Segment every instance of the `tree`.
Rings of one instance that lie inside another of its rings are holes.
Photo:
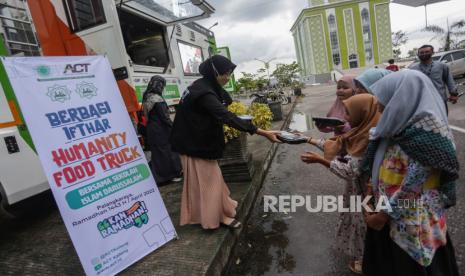
[[[459,20],[450,25],[447,22],[447,30],[437,25],[431,25],[426,27],[421,30],[427,32],[431,32],[436,35],[430,40],[438,39],[442,45],[443,51],[447,51],[458,46],[459,39],[465,35],[465,20]]]
[[[272,76],[276,78],[278,82],[279,83],[284,86],[288,86],[291,85],[293,78],[295,78],[300,71],[300,69],[299,65],[295,62],[294,62],[290,64],[282,64],[280,65],[273,71]]]
[[[256,74],[241,72],[243,76],[237,80],[237,84],[240,90],[241,86],[242,87],[247,90],[252,90],[256,88],[256,80],[255,82]]]
[[[255,79],[256,87],[257,88],[261,91],[263,88],[267,86],[269,81],[267,80],[269,79],[264,76],[259,76]]]
[[[406,33],[401,30],[400,30],[396,32],[392,32],[392,36],[393,52],[394,58],[399,58],[401,54],[401,52],[400,47],[408,42],[408,38],[406,34]]]
[[[409,58],[417,56],[418,50],[418,48],[414,48],[410,50],[409,50],[407,55],[408,55]]]

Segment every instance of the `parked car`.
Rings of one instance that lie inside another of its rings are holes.
[[[449,66],[451,72],[454,77],[465,77],[465,49],[459,49],[457,50],[453,50],[444,52],[440,52],[433,55],[433,60],[438,61],[445,63]],[[418,63],[419,62],[415,62],[408,66],[410,68]]]

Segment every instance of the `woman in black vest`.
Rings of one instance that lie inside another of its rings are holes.
[[[257,134],[265,137],[273,142],[279,142],[276,137],[276,132],[261,130],[249,122],[241,119],[226,109],[232,101],[229,95],[222,87],[228,82],[231,75],[236,66],[227,58],[219,55],[215,55],[203,62],[199,67],[199,72],[203,76],[186,89],[179,103],[172,130],[171,141],[173,150],[180,153],[184,176],[184,184],[182,198],[180,224],[201,224],[204,229],[214,229],[219,227],[220,223],[233,228],[241,227],[241,223],[234,219],[236,212],[237,202],[230,198],[230,193],[221,173],[217,160],[222,157],[223,151],[225,145],[223,129],[223,123],[241,131],[245,131],[252,135]]]

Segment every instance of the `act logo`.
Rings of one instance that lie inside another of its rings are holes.
[[[80,82],[82,83],[77,84],[76,92],[83,98],[91,99],[92,97],[97,96],[97,88],[93,85],[95,84],[84,82]]]
[[[39,77],[48,77],[51,73],[51,68],[49,66],[45,65],[40,65],[35,68],[37,73]]]
[[[81,64],[68,64],[66,65],[63,73],[65,74],[74,73],[86,73],[88,72],[88,68],[90,64],[91,63],[83,63]]]
[[[121,212],[115,215],[98,222],[97,227],[99,231],[103,238],[105,238],[120,231],[134,227],[140,228],[149,221],[148,211],[144,202],[145,201],[139,201],[134,204],[127,210]]]
[[[53,87],[49,87],[48,89],[47,96],[48,96],[52,99],[51,100],[55,102],[55,101],[63,103],[67,100],[69,100],[72,98],[70,97],[71,91],[66,86],[54,85]]]

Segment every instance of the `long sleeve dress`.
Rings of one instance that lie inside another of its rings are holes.
[[[180,176],[182,172],[181,162],[178,153],[172,152],[169,139],[170,137],[172,126],[172,122],[169,115],[169,109],[167,103],[161,96],[154,94],[149,102],[154,103],[150,109],[150,104],[144,105],[144,111],[148,120],[147,125],[147,142],[150,148],[151,154],[151,168],[157,184],[160,184],[171,180]]]
[[[389,203],[391,210],[387,210],[390,220],[382,231],[377,231],[369,228],[367,233],[364,262],[364,275],[428,275],[433,276],[440,275],[457,276],[458,272],[452,243],[447,233],[446,214],[442,201],[441,193],[438,189],[440,185],[440,171],[423,165],[409,157],[398,144],[391,144],[386,151],[380,169],[378,183],[373,189],[376,198],[384,197]]]
[[[362,212],[341,212],[337,228],[336,241],[335,249],[356,260],[361,260],[363,256],[364,240],[366,229],[366,223],[365,223]],[[350,207],[350,197],[353,196],[361,195],[365,189],[362,184],[363,182],[360,178],[361,173],[359,169],[363,159],[349,155],[342,156],[344,157],[339,156],[330,162],[330,171],[340,178],[344,179],[346,184],[344,189],[343,198],[344,202],[343,207],[348,208]],[[325,143],[325,139],[319,139],[316,146],[322,151]]]

